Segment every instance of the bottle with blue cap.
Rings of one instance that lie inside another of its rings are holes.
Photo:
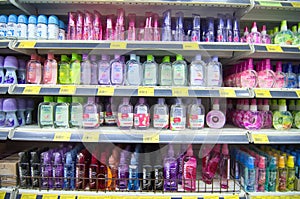
[[[47,37],[48,31],[48,20],[46,16],[44,15],[39,15],[37,21],[37,39],[40,40],[45,40],[49,37]]]
[[[7,21],[8,19],[6,15],[0,15],[0,38],[4,38],[6,37],[7,27]]]
[[[28,28],[27,26],[28,34],[27,32],[28,40],[36,40],[37,36],[37,17],[34,15],[30,15],[28,19],[28,26],[27,24]]]
[[[65,29],[65,25],[63,21],[59,20],[59,29],[58,40],[65,40],[65,36],[66,34]]]
[[[54,15],[50,15],[52,16],[49,16],[48,21],[48,40],[57,40],[59,36],[59,22],[58,18]]]
[[[8,38],[12,38],[17,36],[17,16],[14,14],[10,14],[12,15],[9,15],[8,19],[7,28],[6,37]]]
[[[26,107],[26,103],[25,99],[19,98],[17,100],[17,107],[18,109],[16,114],[17,116],[18,122],[20,126],[24,126],[25,124],[25,115]]]
[[[26,82],[26,64],[25,60],[21,59],[18,59],[18,65],[19,63],[18,67],[19,65],[17,72],[17,78],[18,84],[25,84]]]
[[[19,15],[18,18],[17,31],[17,35],[18,39],[26,39],[28,38],[27,33],[28,35],[28,21],[27,16],[23,15]]]

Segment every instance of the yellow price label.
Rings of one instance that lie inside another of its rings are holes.
[[[60,94],[71,95],[75,94],[76,90],[76,87],[74,86],[61,86],[59,93]]]
[[[154,197],[150,196],[139,196],[136,198],[141,199],[152,199]]]
[[[98,142],[99,140],[99,136],[100,136],[99,132],[85,132],[83,133],[82,142]]]
[[[219,199],[219,196],[213,195],[207,195],[202,198],[206,199]]]
[[[266,1],[259,1],[259,4],[262,6],[269,6],[282,7],[282,4],[280,2]]]
[[[263,89],[255,89],[255,96],[258,98],[272,98],[272,96],[269,90]]]
[[[6,194],[6,192],[0,192],[0,199],[4,199]]]
[[[76,195],[60,195],[60,199],[75,199],[76,197]]]
[[[57,199],[58,197],[58,195],[56,194],[43,194],[42,199]]]
[[[300,90],[297,90],[295,91],[299,99],[300,97]]]
[[[300,8],[300,2],[291,2],[292,6],[296,8]]]
[[[230,88],[223,88],[219,90],[219,93],[221,97],[236,97],[236,94],[234,89]]]
[[[293,199],[300,199],[300,195],[294,195],[290,197]]]
[[[62,141],[60,142],[66,141],[70,141],[71,136],[71,132],[56,132],[54,136],[53,141]]]
[[[37,194],[36,196],[36,194],[24,193],[21,195],[21,199],[36,199]]]
[[[41,86],[26,86],[23,91],[23,94],[39,94],[41,89]]]
[[[155,199],[171,199],[171,196],[155,196]]]
[[[239,195],[228,195],[226,196],[222,197],[225,199],[239,199]]]
[[[110,44],[110,48],[113,49],[126,49],[127,47],[127,43],[125,42],[111,42]]]
[[[156,134],[150,134],[146,135],[148,134],[143,135],[143,143],[159,143],[160,137],[158,133]]]
[[[198,199],[198,196],[182,196],[182,199]]]
[[[183,49],[186,50],[199,50],[199,46],[197,42],[184,42],[183,45]]]
[[[188,90],[189,92],[188,88],[172,88],[172,96],[182,97],[189,96],[189,93]]]
[[[138,87],[138,96],[154,96],[154,87]]]
[[[78,196],[78,199],[98,199],[99,196]]]
[[[280,47],[282,46],[276,45],[266,45],[266,48],[268,52],[283,52],[282,48]]]
[[[253,142],[256,144],[269,144],[269,140],[267,135],[265,134],[252,134]]]
[[[100,87],[99,86],[97,95],[102,96],[113,96],[114,94],[114,87]]]
[[[34,48],[36,44],[36,41],[21,41],[18,46],[18,48]]]

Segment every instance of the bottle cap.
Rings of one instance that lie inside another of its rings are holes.
[[[53,96],[44,96],[44,102],[54,102],[54,100]]]
[[[59,28],[65,30],[65,25],[63,21],[61,20],[59,20]]]
[[[265,157],[261,156],[259,158],[258,168],[259,168],[263,169],[267,167],[266,166],[265,161],[266,161]]]
[[[39,15],[37,21],[37,23],[46,24],[48,23],[48,20],[46,16],[44,15]]]
[[[69,62],[69,59],[67,55],[61,55],[61,61],[65,62]]]
[[[294,162],[295,164],[294,156],[290,156],[292,155],[288,156],[287,165],[287,167],[292,168],[294,168]]]
[[[213,56],[212,59],[213,62],[218,62],[218,57],[217,56]]]
[[[54,54],[52,53],[48,53],[47,56],[48,61],[49,60],[53,60],[54,58]]]
[[[163,98],[158,98],[158,104],[164,104],[165,103],[165,99]],[[299,99],[299,101],[300,101],[300,100]]]
[[[139,98],[139,104],[145,104],[146,102],[145,98]]]
[[[88,60],[88,54],[83,54],[82,57],[83,62],[84,61]]]
[[[279,158],[278,165],[279,168],[285,168],[285,157],[284,156],[280,156]]]
[[[130,54],[130,60],[136,60],[136,54]]]
[[[253,70],[254,68],[253,63],[253,59],[251,58],[250,57],[247,61],[247,67],[249,70]]]
[[[263,24],[262,29],[261,31],[265,31],[266,33],[267,29],[265,24],[264,26]]]
[[[23,15],[19,15],[18,18],[18,24],[23,23],[23,24],[27,24],[28,23],[28,19],[27,16]]]
[[[278,105],[282,106],[286,106],[286,100],[284,99],[279,99],[279,101]]]
[[[202,60],[201,54],[197,54],[195,57],[195,60],[198,61]]]
[[[78,59],[78,54],[76,53],[72,53],[71,61],[79,60]]]
[[[4,23],[7,24],[7,21],[8,19],[6,15],[0,15],[0,23]]]
[[[72,97],[72,101],[71,99],[72,103],[79,103],[83,104],[84,102],[83,103],[84,99],[83,97]]]
[[[37,22],[37,17],[34,15],[30,15],[28,18],[28,24],[35,24],[36,26]]]
[[[18,61],[16,57],[14,56],[6,56],[4,60],[4,68],[9,68],[18,69]]]
[[[3,68],[4,66],[4,57],[2,56],[0,56],[0,68]]]
[[[182,104],[182,99],[180,98],[176,98],[175,100],[175,104]]]
[[[177,54],[176,57],[176,61],[183,61],[183,56],[181,54]]]
[[[222,154],[225,155],[229,155],[228,144],[223,144],[222,149]]]
[[[292,32],[297,33],[297,25],[293,25],[295,26],[292,26]]]
[[[57,99],[57,103],[64,103],[68,102],[68,101],[67,97],[58,96]]]
[[[21,70],[23,69],[24,71],[26,68],[26,63],[24,59],[18,59],[18,69]]]
[[[8,23],[17,23],[17,15],[13,14],[10,14],[8,17]]]
[[[4,100],[3,103],[3,111],[6,112],[17,111],[17,103],[16,99],[12,98],[8,98]]]
[[[253,22],[252,25],[251,32],[257,32],[257,26],[256,22]]]
[[[165,63],[169,63],[170,61],[170,56],[164,56],[163,59],[163,61],[161,62]]]
[[[17,98],[17,107],[19,111],[25,111],[26,109],[26,103],[25,99],[19,98]]]
[[[274,34],[278,33],[279,31],[279,27],[274,27]]]
[[[154,61],[154,59],[153,55],[147,55],[147,61]]]

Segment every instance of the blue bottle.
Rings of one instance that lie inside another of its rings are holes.
[[[0,98],[0,127],[3,127],[5,123],[5,112],[3,110],[3,103],[4,99]]]
[[[65,40],[66,33],[65,32],[65,25],[63,21],[59,20],[59,31],[58,40]]]
[[[13,38],[17,37],[17,16],[15,14],[11,14],[10,16],[9,14],[7,25],[6,37],[9,38]]]
[[[17,113],[17,117],[19,125],[21,126],[25,125],[25,115],[26,107],[26,103],[25,99],[19,98],[17,100],[17,106],[18,108]]]
[[[205,33],[205,40],[203,41],[208,42],[213,42],[215,41],[214,32],[214,18],[210,17],[208,17],[206,23],[207,29]]]
[[[46,40],[48,35],[48,20],[46,16],[44,15],[39,15],[37,19],[37,39],[40,40]]]
[[[287,88],[296,88],[297,86],[297,79],[296,75],[293,71],[293,68],[292,63],[288,63],[286,76]]]
[[[216,34],[216,41],[219,42],[226,42],[226,37],[225,24],[224,20],[225,16],[221,14],[218,14],[218,22]]]
[[[66,154],[64,166],[64,183],[63,188],[69,190],[67,189],[71,189],[71,190],[75,188],[75,182],[74,180],[75,176],[75,172],[74,157],[75,157],[73,153],[71,152],[70,152],[66,153]]]
[[[248,156],[245,163],[244,173],[245,185],[245,190],[249,192],[254,192],[255,190],[255,185],[256,173],[255,166],[254,161],[255,163],[255,158],[251,156]]]
[[[129,167],[129,177],[128,186],[128,190],[138,190],[140,189],[139,174],[139,169],[137,153],[135,152],[131,155],[131,159]]]
[[[18,68],[18,61],[16,57],[12,56],[6,56],[5,60],[4,61],[4,67],[6,70],[4,81],[4,84],[17,84],[17,80],[16,71]]]
[[[17,32],[17,38],[20,39],[25,39],[25,41],[28,37],[27,35],[28,33],[28,20],[27,16],[23,15],[19,15],[18,17]]]
[[[28,31],[27,36],[28,36],[28,40],[36,40],[37,36],[37,17],[34,15],[30,15],[28,19],[28,23],[27,27]]]
[[[7,27],[7,21],[8,19],[6,15],[0,15],[0,38],[4,38],[6,37]]]
[[[15,127],[19,126],[19,125],[16,114],[17,108],[17,103],[16,99],[12,98],[8,98],[3,101],[3,110],[6,114],[4,127]]]

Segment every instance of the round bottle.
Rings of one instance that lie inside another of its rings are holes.
[[[293,119],[292,115],[288,110],[287,112],[286,100],[284,99],[280,99],[279,102],[279,110],[274,112],[273,117],[273,127],[277,130],[287,130],[291,128],[292,127]]]
[[[18,68],[18,61],[16,57],[14,56],[6,56],[5,60],[4,61],[4,67],[6,70],[4,81],[4,84],[17,84],[17,80],[16,71]]]
[[[206,117],[206,121],[207,125],[211,128],[220,129],[218,128],[223,128],[223,127],[225,124],[226,118],[223,112],[220,111],[219,99],[214,99],[214,101],[212,109],[207,115]]]
[[[19,124],[16,115],[17,107],[17,103],[16,99],[12,98],[8,98],[3,101],[3,110],[6,114],[4,127],[15,127],[19,126]]]

